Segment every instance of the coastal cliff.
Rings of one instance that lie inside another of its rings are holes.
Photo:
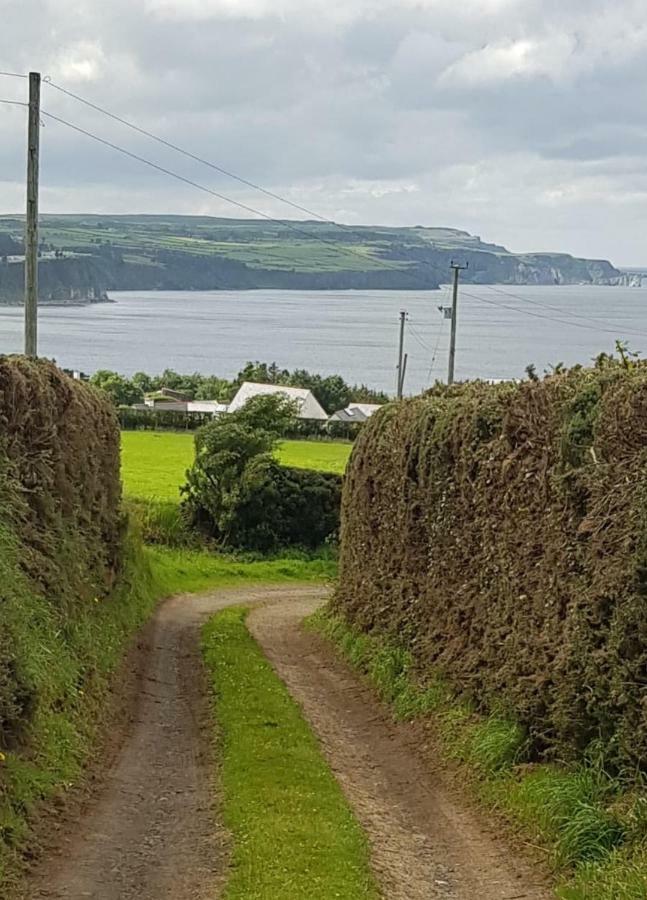
[[[276,289],[291,290],[433,290],[449,280],[452,260],[469,265],[462,275],[464,283],[521,285],[582,284],[610,285],[623,283],[623,274],[608,261],[579,258],[563,253],[515,253],[459,229],[421,227],[343,226],[325,222],[274,222],[177,216],[43,216],[41,222],[40,296],[45,305],[105,302],[110,290],[220,290]],[[22,298],[22,219],[6,217],[0,219],[0,304],[20,303]]]

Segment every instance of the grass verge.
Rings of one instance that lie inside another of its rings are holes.
[[[224,900],[281,900],[290,896],[315,900],[372,900],[379,895],[369,870],[369,850],[363,832],[353,816],[336,781],[323,758],[316,741],[299,710],[246,628],[244,608],[233,608],[217,614],[203,630],[203,652],[213,686],[214,705],[221,747],[220,778],[222,783],[224,816],[234,840],[232,869],[224,894]]]
[[[344,619],[323,609],[310,618],[309,626],[334,643],[345,658],[373,684],[382,700],[389,704],[397,718],[410,719],[431,714],[445,755],[457,761],[481,801],[504,815],[514,826],[521,827],[529,842],[545,848],[559,880],[555,895],[563,900],[645,900],[647,896],[647,798],[643,791],[623,794],[620,786],[591,761],[583,766],[569,769],[547,764],[532,764],[527,761],[524,729],[503,716],[479,717],[469,705],[458,700],[441,677],[422,683],[416,676],[413,658],[408,651],[380,637],[364,634],[350,628]]]

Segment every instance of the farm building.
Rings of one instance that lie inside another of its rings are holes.
[[[298,418],[305,420],[327,421],[329,417],[312,392],[306,389],[276,385],[244,382],[239,389],[229,406],[228,411],[233,413],[242,408],[248,400],[256,396],[278,394],[283,396],[287,399],[296,402],[298,409]]]
[[[144,403],[151,408],[164,403],[187,403],[191,398],[188,394],[167,388],[162,388],[156,392],[145,397]]]
[[[229,406],[214,400],[192,400],[187,403],[187,412],[209,413],[213,415],[220,415],[229,411]]]
[[[168,399],[152,399],[146,398],[144,403],[133,404],[132,408],[138,411],[143,412],[163,411],[166,412],[179,412],[186,413],[188,405],[187,401],[175,401]]]
[[[363,423],[374,414],[377,410],[381,408],[380,404],[352,403],[345,408],[336,412],[330,416],[330,421],[336,421],[348,423]]]

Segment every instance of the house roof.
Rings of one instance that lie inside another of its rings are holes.
[[[243,407],[252,397],[277,394],[284,396],[288,399],[296,402],[298,409],[298,418],[324,421],[328,420],[328,415],[319,403],[313,393],[308,389],[278,385],[244,382],[238,390],[229,407],[229,412],[235,412]]]
[[[164,387],[163,386],[157,394],[179,402],[186,402],[192,399],[191,395],[181,391]]]
[[[373,404],[351,403],[345,408],[336,412],[331,416],[331,420],[340,421],[350,423],[360,423],[365,421],[380,408],[380,404]]]
[[[359,410],[351,410],[347,408],[336,411],[336,412],[330,416],[330,420],[351,423],[360,423],[366,421],[367,417]]]
[[[362,412],[367,418],[371,416],[381,408],[382,404],[358,403],[351,403],[345,408],[348,410],[358,410]]]

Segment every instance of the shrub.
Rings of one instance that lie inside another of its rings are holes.
[[[227,485],[222,491],[214,490],[213,485],[208,479],[200,482],[204,489],[199,495],[193,489],[187,502],[195,523],[211,537],[232,548],[268,552],[292,545],[314,549],[335,536],[339,525],[339,512],[341,497],[341,477],[335,474],[283,467],[268,454],[260,453],[252,457],[243,467],[237,482]]]
[[[335,534],[338,529],[342,479],[336,475],[280,466],[273,457],[279,435],[288,431],[295,415],[295,407],[277,394],[252,398],[241,411],[219,418],[196,434],[196,457],[183,489],[185,509],[192,523],[226,547],[267,552],[291,545],[314,548]]]

